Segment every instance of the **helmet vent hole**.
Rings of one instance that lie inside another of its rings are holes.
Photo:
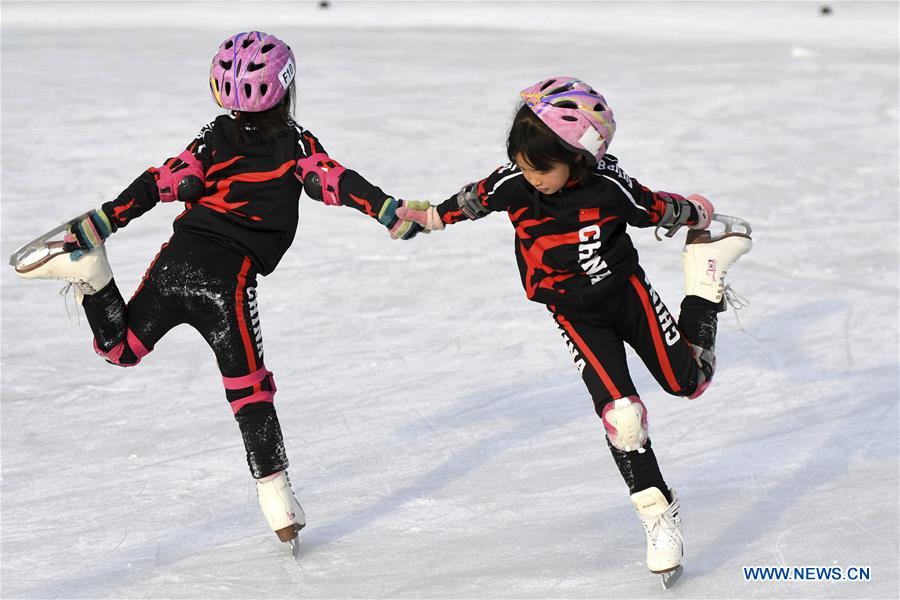
[[[262,69],[265,65],[261,63],[262,64],[253,63],[255,62],[250,62],[247,67],[247,72],[253,72],[257,70]]]
[[[561,119],[572,122],[576,122],[579,120],[575,117],[570,115],[564,115],[560,117],[562,118]]]
[[[594,106],[594,110],[598,112],[601,112],[606,110],[606,108],[600,103],[598,103]]]
[[[220,60],[219,63],[222,68],[227,71],[228,70],[232,67],[233,61],[226,61]]]
[[[249,47],[255,41],[248,37],[243,40],[242,44],[242,48],[245,49]]]
[[[557,88],[547,93],[547,95],[553,95],[561,93],[568,91],[569,87],[563,86],[558,88]]]
[[[266,53],[276,47],[274,46],[276,45],[269,43],[271,44],[265,44],[261,49],[261,53],[265,54]]]
[[[541,86],[540,91],[543,91],[556,82],[556,81],[557,80],[553,79],[547,81]]]
[[[260,94],[261,96],[265,96],[267,92],[268,88],[267,84],[264,83],[260,85]]]
[[[224,87],[225,95],[226,97],[231,95],[231,83],[227,81],[224,83]]]
[[[225,49],[229,49],[233,47],[233,40],[230,39],[225,42],[224,47]]]
[[[569,109],[577,109],[578,105],[573,101],[568,100],[565,100],[554,103],[554,107]]]
[[[248,99],[249,98],[251,97],[252,89],[250,84],[244,84],[244,89],[245,95]]]

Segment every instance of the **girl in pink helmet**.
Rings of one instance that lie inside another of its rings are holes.
[[[700,195],[687,196],[649,189],[627,174],[608,151],[617,127],[606,99],[584,82],[570,77],[553,77],[526,88],[508,136],[507,153],[510,162],[483,179],[466,185],[456,194],[434,207],[402,207],[397,214],[433,231],[458,222],[480,219],[493,212],[505,211],[516,231],[515,250],[522,283],[529,299],[546,305],[568,346],[601,419],[611,453],[629,489],[634,506],[646,530],[648,568],[672,582],[680,572],[682,553],[678,497],[663,480],[648,434],[647,410],[630,377],[624,346],[630,344],[664,390],[678,396],[696,398],[709,386],[715,367],[714,353],[718,311],[723,310],[724,274],[751,246],[749,235],[730,232],[714,239],[707,231],[714,213],[712,203]],[[627,230],[628,226],[662,228],[670,236],[683,225],[690,229],[684,253],[686,292],[677,323],[645,275]],[[696,424],[700,435],[705,435],[702,415]]]
[[[274,36],[256,31],[235,34],[223,42],[212,60],[209,84],[216,103],[229,112],[204,126],[181,154],[145,171],[116,198],[72,222],[60,251],[34,264],[17,266],[20,277],[40,279],[62,279],[73,283],[93,332],[95,351],[113,365],[128,367],[138,364],[171,328],[185,323],[199,331],[216,356],[227,400],[240,428],[252,477],[256,480],[260,505],[270,527],[296,550],[297,533],[305,524],[304,513],[293,495],[287,476],[288,460],[273,400],[277,388],[272,373],[265,366],[256,287],[257,276],[271,274],[294,239],[298,223],[298,200],[304,188],[313,199],[332,205],[348,205],[381,222],[395,238],[410,239],[421,227],[396,218],[396,210],[404,204],[329,157],[318,139],[291,118],[297,65],[290,47]],[[181,202],[185,208],[174,220],[173,233],[151,264],[130,301],[125,302],[112,276],[103,240],[161,202]]]

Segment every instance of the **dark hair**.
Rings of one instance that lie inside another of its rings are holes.
[[[510,129],[507,144],[507,155],[513,163],[519,155],[538,171],[547,171],[553,168],[553,163],[562,163],[568,165],[570,169],[570,179],[580,180],[586,171],[586,163],[581,155],[565,146],[558,136],[534,113],[528,105],[522,104],[518,109]]]
[[[293,127],[293,113],[295,97],[295,83],[293,80],[288,88],[282,101],[273,108],[260,112],[249,112],[233,111],[234,121],[237,126],[232,133],[232,141],[242,144],[252,144],[266,142],[279,138]]]

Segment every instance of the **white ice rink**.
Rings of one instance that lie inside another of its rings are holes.
[[[554,324],[542,306],[526,301],[515,266],[512,227],[502,213],[401,244],[357,212],[302,200],[299,236],[277,270],[258,284],[267,364],[278,380],[276,401],[292,463],[291,478],[309,518],[299,563],[265,526],[212,353],[193,329],[177,328],[134,370],[117,369],[95,356],[86,320],[70,324],[56,283],[18,281],[9,267],[2,268],[2,442],[0,598],[898,598],[898,253],[898,3],[835,3],[833,15],[820,16],[818,2],[595,3],[334,2],[326,11],[313,2],[2,2],[2,256],[61,221],[114,197],[145,168],[177,153],[218,113],[207,88],[208,63],[221,39],[253,27],[275,33],[293,45],[299,64],[298,120],[318,136],[331,155],[397,196],[438,201],[505,162],[504,141],[520,89],[550,75],[577,75],[605,92],[620,127],[611,149],[628,173],[654,189],[707,194],[721,211],[753,223],[755,249],[733,269],[729,280],[753,304],[720,318],[716,383],[696,401],[667,396],[636,359],[632,375],[650,412],[651,437],[665,478],[680,493],[686,546],[685,576],[677,589],[665,593],[644,565],[644,535],[605,443],[603,428]],[[161,205],[108,241],[112,267],[127,298],[170,231],[179,206]],[[682,292],[679,237],[659,243],[649,230],[632,230],[644,267],[669,307],[677,310]],[[870,581],[746,582],[742,566],[869,567]]]

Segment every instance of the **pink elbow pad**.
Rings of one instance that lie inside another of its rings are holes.
[[[164,202],[180,201],[185,202],[193,202],[198,200],[202,197],[205,190],[205,175],[202,164],[190,151],[186,150],[174,158],[169,160],[162,166],[157,169],[150,169],[154,174],[159,192],[160,200]]]
[[[307,157],[298,159],[295,174],[302,184],[307,192],[313,199],[321,201],[327,205],[341,205],[340,198],[339,183],[341,175],[346,171],[344,167],[324,153],[320,152]]]

